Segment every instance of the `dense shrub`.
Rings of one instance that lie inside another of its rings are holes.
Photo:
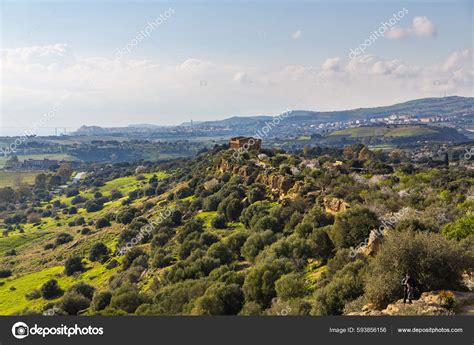
[[[446,238],[460,240],[465,238],[471,235],[474,235],[474,213],[470,213],[465,216],[458,219],[454,222],[445,225],[441,231],[441,232]]]
[[[244,295],[240,287],[236,284],[225,285],[225,284],[219,282],[209,287],[204,295],[196,300],[193,312],[199,315],[237,315],[242,308],[244,301]]]
[[[12,275],[12,271],[9,269],[0,269],[0,278],[6,278]]]
[[[99,218],[95,224],[97,229],[100,229],[106,227],[108,227],[112,224],[105,218]]]
[[[55,242],[56,245],[59,245],[67,243],[73,240],[73,238],[70,234],[66,233],[61,233],[57,235]]]
[[[112,296],[111,292],[107,291],[103,291],[105,292],[96,292],[93,297],[92,301],[92,305],[95,310],[98,311],[105,309],[110,303],[111,298]]]
[[[212,220],[211,224],[214,228],[219,229],[223,229],[227,227],[226,218],[222,215],[218,215]]]
[[[345,304],[357,298],[362,295],[364,291],[363,270],[365,263],[360,260],[348,264],[342,269],[336,272],[328,284],[322,288],[316,290],[313,309],[312,313],[316,315],[339,315],[343,312]]]
[[[93,296],[95,291],[94,287],[88,284],[82,282],[76,284],[72,286],[68,289],[67,293],[76,293],[81,295],[91,300]]]
[[[332,235],[332,239],[337,249],[343,248],[356,247],[367,239],[371,230],[376,229],[379,223],[377,216],[371,211],[369,209],[356,207],[338,215],[333,226]]]
[[[448,241],[440,235],[432,233],[422,232],[402,231],[404,232],[391,232],[386,238],[380,251],[371,263],[366,285],[366,293],[368,300],[378,306],[382,307],[401,297],[400,281],[406,273],[410,273],[415,280],[418,292],[437,290],[453,290],[461,288],[463,270],[474,268],[474,258],[471,253],[465,252],[461,246],[456,243]]]
[[[85,269],[84,268],[82,264],[82,260],[80,257],[74,256],[76,257],[71,257],[66,260],[65,265],[65,274],[69,276],[72,275],[77,272],[81,272]]]
[[[90,306],[91,300],[78,293],[72,292],[68,292],[62,299],[59,307],[69,315],[76,315],[82,310],[86,309]]]
[[[41,296],[45,299],[52,299],[60,296],[62,292],[56,280],[52,279],[43,284],[40,290],[41,292]]]
[[[97,242],[99,243],[94,244],[90,250],[89,255],[89,260],[94,261],[105,261],[109,253],[109,250],[106,245],[101,242]]]

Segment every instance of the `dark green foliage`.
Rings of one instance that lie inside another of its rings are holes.
[[[195,306],[193,312],[199,315],[237,315],[242,308],[244,300],[244,295],[240,287],[236,284],[225,285],[224,283],[216,283],[208,288],[203,296],[198,298],[195,303]]]
[[[118,289],[113,294],[110,301],[110,306],[117,309],[122,310],[128,313],[134,313],[138,306],[145,303],[146,299],[136,290],[136,288],[130,286],[126,286]]]
[[[317,228],[309,235],[308,239],[311,244],[315,246],[314,255],[325,263],[332,255],[334,250],[334,245],[331,240],[325,228]]]
[[[94,261],[104,261],[107,257],[109,253],[109,250],[106,245],[101,242],[99,242],[94,244],[90,250],[89,255],[89,260]]]
[[[193,190],[191,188],[187,187],[183,187],[176,192],[176,196],[178,199],[182,199],[191,196],[193,194]]]
[[[377,216],[371,211],[366,208],[362,208],[356,207],[338,215],[333,226],[332,235],[331,237],[337,249],[343,248],[356,247],[368,237],[371,231],[377,228],[379,224]]]
[[[260,251],[266,246],[274,242],[276,238],[271,230],[269,230],[259,233],[254,233],[248,237],[241,249],[242,254],[248,261],[253,261]]]
[[[218,215],[212,220],[211,224],[214,228],[219,229],[224,229],[227,227],[226,218],[226,217],[222,215]]]
[[[300,298],[304,296],[306,292],[305,287],[305,283],[303,275],[295,272],[294,272],[281,276],[275,283],[275,289],[278,297],[283,299],[288,300],[296,298]]]
[[[92,305],[95,310],[98,311],[105,309],[110,303],[111,298],[112,296],[111,292],[107,291],[103,291],[105,292],[96,292],[93,297],[92,301]]]
[[[56,245],[59,245],[67,243],[73,240],[73,238],[70,234],[66,233],[61,233],[57,235],[55,242]]]
[[[207,255],[212,258],[216,259],[220,261],[220,264],[226,264],[232,262],[233,258],[233,254],[231,249],[225,244],[221,242],[218,242],[211,245],[207,252]]]
[[[126,269],[130,267],[135,259],[141,256],[146,256],[147,254],[142,250],[138,248],[131,248],[131,249],[127,251],[123,259],[122,264],[123,268]]]
[[[90,200],[85,203],[85,207],[86,211],[90,213],[99,211],[103,208],[103,204],[101,202],[94,200]]]
[[[366,285],[366,294],[368,299],[376,305],[382,307],[401,297],[400,282],[405,273],[409,272],[416,282],[418,292],[446,289],[456,290],[462,287],[462,273],[467,269],[474,267],[474,257],[455,242],[450,242],[440,235],[424,232],[403,231],[398,233],[393,232],[388,235],[380,252],[371,263]]]
[[[93,296],[95,291],[94,287],[88,284],[80,282],[72,286],[68,289],[67,293],[75,293],[83,296],[91,300]]]
[[[40,290],[41,292],[41,296],[45,299],[52,299],[58,297],[62,294],[62,291],[59,286],[56,280],[52,279],[43,284]]]
[[[99,218],[96,223],[96,228],[99,229],[106,227],[109,227],[111,225],[109,221],[105,218]]]
[[[365,263],[361,259],[348,264],[334,275],[329,283],[322,288],[316,290],[313,310],[313,314],[318,315],[338,315],[342,314],[345,304],[353,300],[362,295],[364,291],[363,270]]]
[[[61,309],[69,315],[77,315],[82,310],[86,309],[90,306],[91,300],[85,297],[81,294],[74,292],[68,292],[62,299],[60,305]]]
[[[71,257],[66,260],[65,265],[65,274],[69,276],[75,274],[73,273],[81,272],[85,269],[84,268],[82,264],[82,260],[80,257],[76,256],[75,257]]]
[[[12,275],[12,271],[9,269],[0,269],[0,278],[6,278]]]
[[[243,287],[244,294],[247,301],[253,301],[265,307],[269,306],[272,299],[276,296],[275,283],[282,275],[291,271],[291,266],[289,262],[285,260],[279,259],[274,261],[261,264],[256,266],[247,274]]]

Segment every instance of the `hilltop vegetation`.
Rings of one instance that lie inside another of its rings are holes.
[[[129,314],[150,315],[287,315],[335,315],[359,311],[366,303],[379,310],[400,298],[400,277],[409,270],[417,281],[416,293],[437,290],[467,291],[466,280],[474,268],[473,235],[474,173],[464,161],[449,166],[443,162],[436,165],[414,164],[397,152],[372,151],[359,143],[343,148],[308,148],[301,154],[288,154],[278,149],[236,153],[221,145],[191,158],[162,163],[89,164],[80,183],[69,183],[74,172],[67,163],[50,172],[36,176],[33,186],[0,187],[0,207],[3,235],[0,239],[0,313],[4,315],[53,311],[60,314],[113,315]],[[374,239],[373,232],[384,225],[379,238]],[[57,195],[56,185],[68,183]]]

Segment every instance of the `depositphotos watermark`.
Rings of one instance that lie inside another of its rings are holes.
[[[353,59],[359,55],[364,53],[367,48],[368,47],[379,38],[384,36],[387,31],[394,25],[404,17],[408,12],[407,8],[403,8],[397,13],[392,15],[392,17],[386,22],[382,22],[380,26],[370,34],[368,38],[363,41],[357,48],[350,50],[349,57],[351,59]]]
[[[118,58],[123,56],[131,52],[133,47],[139,45],[137,44],[149,37],[152,32],[159,26],[171,17],[171,15],[175,13],[175,11],[172,7],[160,14],[153,22],[148,22],[145,28],[137,32],[136,36],[127,43],[124,48],[117,49],[116,56]]]
[[[169,208],[160,213],[156,219],[149,220],[147,225],[141,226],[139,233],[129,241],[125,245],[120,248],[116,250],[115,255],[117,256],[121,256],[123,255],[134,246],[141,242],[144,238],[149,236],[156,226],[162,223],[166,219],[172,215],[175,210],[174,208]]]
[[[76,324],[72,327],[62,324],[57,327],[40,327],[36,324],[30,328],[26,323],[22,322],[16,322],[12,327],[11,331],[13,336],[18,339],[23,339],[31,335],[32,336],[38,335],[44,337],[52,335],[53,336],[65,336],[69,337],[74,336],[102,336],[104,333],[103,327],[94,327],[90,326],[86,327],[81,327]]]
[[[256,144],[256,140],[261,140],[265,137],[267,137],[270,132],[275,126],[279,125],[281,121],[289,115],[293,111],[288,108],[285,112],[276,116],[269,122],[265,122],[265,124],[259,131],[255,132],[254,137],[251,138],[239,148],[235,150],[232,156],[234,159],[238,160],[243,153],[248,151]]]

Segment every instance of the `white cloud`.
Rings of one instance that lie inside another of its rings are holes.
[[[293,33],[292,34],[292,38],[293,40],[297,40],[301,38],[302,32],[301,30],[298,30]]]
[[[468,61],[472,61],[473,57],[473,56],[472,52],[467,49],[466,50],[453,52],[453,53],[449,55],[446,61],[443,66],[443,69],[446,71],[452,70],[458,68],[464,62]]]
[[[334,57],[336,58],[332,58],[326,59],[322,66],[322,69],[326,71],[338,71],[340,68],[340,58],[338,57]]]
[[[390,39],[400,39],[408,37],[433,37],[437,35],[437,30],[434,24],[425,16],[418,16],[413,18],[412,26],[407,28],[403,28],[398,26],[393,27],[389,29],[385,36]]]
[[[425,16],[418,16],[420,17],[415,17],[413,20],[413,29],[414,33],[416,36],[425,37],[431,37],[436,35],[437,34],[437,30],[433,23]]]
[[[472,96],[474,73],[471,64],[472,52],[468,50],[453,52],[441,63],[429,65],[414,65],[398,59],[382,59],[370,54],[346,60],[339,57],[331,57],[317,65],[290,65],[281,67],[251,66],[218,63],[199,59],[189,59],[176,64],[165,64],[152,60],[138,60],[97,57],[77,58],[73,53],[70,46],[60,45],[3,50],[1,54],[2,74],[2,126],[27,126],[64,96],[69,96],[61,111],[56,115],[51,126],[78,126],[83,124],[112,125],[126,125],[130,123],[143,122],[162,124],[175,124],[189,119],[202,120],[226,117],[232,115],[276,114],[288,108],[299,109],[332,110],[383,105],[416,98],[441,96],[445,93]],[[206,87],[202,87],[202,80],[206,80]]]

